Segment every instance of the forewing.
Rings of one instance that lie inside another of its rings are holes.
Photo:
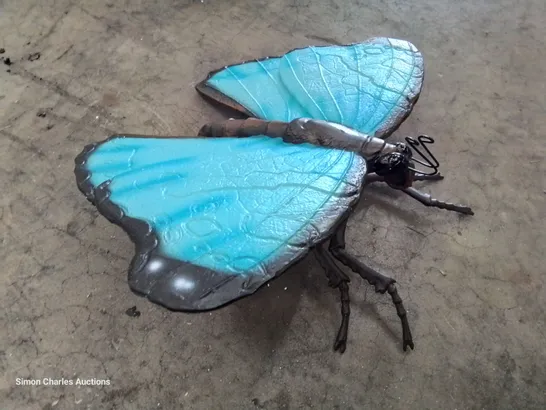
[[[223,69],[209,75],[209,78],[197,85],[197,90],[217,101],[251,116],[268,120],[289,121],[296,118],[309,117],[310,113],[294,96],[285,86],[282,80],[280,63],[282,59],[274,57],[226,67]]]
[[[287,121],[300,117],[308,117],[340,123],[363,132],[385,138],[395,131],[410,113],[421,92],[424,73],[423,57],[416,47],[407,41],[385,38],[375,38],[363,43],[341,46],[308,47],[291,51],[283,56],[263,59],[230,66],[212,73],[197,86],[198,91],[216,100],[253,116],[265,119]]]
[[[308,249],[328,237],[338,222],[358,199],[366,167],[364,159],[348,152],[320,148],[306,144],[294,145],[266,137],[240,138],[172,138],[117,136],[86,148],[76,159],[76,173],[79,188],[103,215],[126,231],[136,245],[136,253],[129,272],[130,288],[153,301],[175,310],[203,310],[215,308],[256,291],[259,287],[305,255]]]

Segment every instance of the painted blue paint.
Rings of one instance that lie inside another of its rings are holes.
[[[117,205],[129,216],[147,221],[158,235],[162,253],[172,258],[186,261],[221,272],[236,273],[256,272],[273,259],[278,258],[291,246],[301,246],[298,235],[311,225],[320,230],[329,227],[319,222],[329,211],[342,212],[336,208],[339,198],[356,189],[349,180],[352,167],[365,168],[363,160],[341,151],[318,148],[308,145],[293,145],[266,137],[235,139],[158,138],[119,137],[102,144],[89,156],[86,166],[91,176],[91,183],[96,187],[109,180],[110,200]]]
[[[407,99],[415,96],[421,88],[423,73],[421,54],[408,42],[390,39],[379,39],[375,41],[347,46],[310,47],[293,51],[281,57],[230,66],[216,73],[206,83],[238,102],[258,117],[271,120],[289,121],[299,117],[307,117],[340,123],[365,133],[372,134],[393,120],[398,113],[407,109],[408,103]]]

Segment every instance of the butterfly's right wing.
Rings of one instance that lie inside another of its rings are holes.
[[[385,138],[395,131],[410,113],[420,94],[424,75],[423,58],[414,45],[406,41],[386,38],[375,38],[362,43],[343,46],[332,46],[310,47],[294,50],[280,57],[274,57],[251,61],[226,67],[212,73],[196,87],[199,92],[248,115],[269,120],[290,121],[299,117],[307,117],[339,123],[365,133]]]

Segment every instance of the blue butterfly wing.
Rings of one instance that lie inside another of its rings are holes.
[[[196,86],[198,91],[220,102],[254,117],[272,120],[288,121],[300,117],[307,117],[339,123],[366,133],[385,138],[395,131],[410,113],[420,94],[424,75],[423,58],[414,45],[406,41],[386,38],[375,38],[363,43],[341,46],[308,47],[291,51],[283,56],[251,61],[226,67],[210,74],[207,79]]]
[[[256,291],[259,287],[305,255],[309,248],[327,238],[340,220],[357,201],[366,169],[365,160],[355,154],[312,146],[307,144],[295,145],[267,137],[241,138],[194,138],[115,136],[103,142],[88,146],[76,159],[76,175],[79,188],[106,218],[122,227],[136,244],[136,254],[130,266],[129,281],[131,289],[157,303],[175,310],[203,310],[215,308]]]

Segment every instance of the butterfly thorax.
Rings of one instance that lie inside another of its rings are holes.
[[[375,173],[384,177],[387,182],[397,186],[410,186],[414,172],[411,168],[412,152],[406,144],[402,143],[391,144],[379,138],[360,132],[348,127],[335,123],[319,120],[302,118],[291,121],[286,131],[287,139],[294,143],[307,142],[317,145],[352,151],[366,158],[368,167],[367,173]]]
[[[307,142],[312,144],[355,152],[367,159],[371,160],[379,156],[394,153],[403,153],[407,150],[405,144],[390,144],[380,138],[365,134],[343,125],[331,122],[306,118],[300,118],[290,122],[286,133],[291,142],[295,143],[302,142]]]

